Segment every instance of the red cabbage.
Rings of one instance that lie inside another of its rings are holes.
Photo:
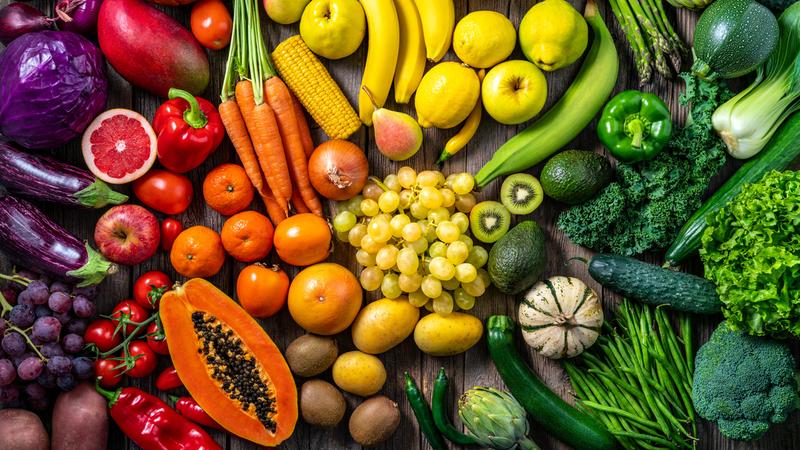
[[[105,109],[108,85],[102,53],[89,40],[72,32],[60,31],[42,31],[26,34],[14,40],[0,56],[0,133],[24,147],[34,149],[57,147],[66,143],[79,136],[96,116]]]

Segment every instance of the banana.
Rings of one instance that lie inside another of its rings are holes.
[[[424,73],[426,61],[426,50],[423,37],[421,21],[414,0],[393,0],[398,14],[400,33],[400,44],[397,65],[394,76],[394,89],[395,101],[400,104],[405,104],[409,102],[411,96],[416,89]]]
[[[359,90],[359,115],[362,122],[368,126],[372,126],[372,114],[376,106],[381,108],[387,99],[394,75],[399,51],[399,24],[398,17],[393,0],[360,0],[366,16],[369,36],[367,55],[361,86],[367,88],[373,99],[362,89]]]
[[[451,44],[455,22],[455,10],[453,0],[415,0],[416,5],[420,16],[427,56],[428,59],[434,62],[440,61],[449,49]]]

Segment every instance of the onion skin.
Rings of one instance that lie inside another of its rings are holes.
[[[44,13],[32,6],[24,3],[15,2],[7,5],[0,10],[0,43],[7,45],[16,38],[24,34],[43,30],[51,28],[52,20],[46,17]]]
[[[358,194],[366,184],[369,169],[367,159],[362,149],[356,145],[346,140],[332,140],[323,143],[316,148],[309,159],[308,168],[310,181],[314,188],[323,196],[329,199],[339,201],[347,200]]]
[[[55,8],[57,19],[57,24],[60,30],[69,31],[88,37],[92,37],[96,35],[99,10],[103,0],[59,0]]]

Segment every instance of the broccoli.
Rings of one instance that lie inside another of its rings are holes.
[[[746,441],[760,438],[772,424],[784,422],[798,406],[798,396],[794,359],[788,346],[782,342],[766,338],[751,336],[739,331],[733,331],[723,321],[714,332],[709,341],[700,348],[695,359],[695,368],[692,386],[692,399],[696,410],[701,417],[716,422],[722,434],[731,439]]]

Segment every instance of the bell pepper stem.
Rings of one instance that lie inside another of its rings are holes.
[[[635,119],[628,121],[626,125],[626,131],[630,136],[632,140],[630,145],[635,148],[641,148],[645,129],[644,124],[640,118],[635,118]]]
[[[173,99],[180,98],[184,100],[189,104],[189,108],[184,112],[183,117],[187,124],[188,124],[197,130],[206,126],[208,122],[206,115],[203,112],[195,96],[188,92],[177,88],[170,88],[168,95],[169,99]]]
[[[107,390],[100,387],[99,382],[101,377],[98,377],[95,382],[95,387],[96,391],[106,399],[108,403],[109,408],[113,407],[118,399],[122,389],[119,389],[112,391]]]

